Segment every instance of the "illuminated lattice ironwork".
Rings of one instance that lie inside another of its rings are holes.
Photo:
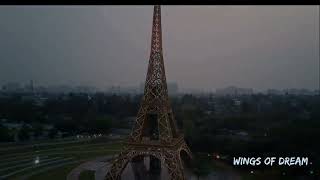
[[[161,15],[161,9],[159,5],[155,5],[154,8],[152,34],[150,58],[145,85],[144,94],[133,129],[121,153],[113,160],[111,168],[106,176],[107,180],[120,180],[122,172],[128,163],[134,158],[138,156],[152,156],[158,158],[161,162],[161,164],[165,165],[172,180],[184,180],[183,167],[182,161],[179,153],[184,150],[191,158],[191,152],[184,140],[183,135],[178,132],[171,106],[169,100],[164,66],[162,46]],[[156,135],[149,133],[145,133],[150,129],[152,117],[155,117],[157,128]]]

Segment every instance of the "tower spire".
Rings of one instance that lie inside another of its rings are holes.
[[[157,52],[162,53],[162,36],[161,19],[161,9],[160,5],[156,5],[154,6],[153,19],[152,33],[151,48],[151,54]]]
[[[152,98],[154,100],[158,100],[162,101],[163,104],[167,99],[168,95],[164,64],[163,57],[162,42],[162,38],[161,15],[161,9],[160,5],[155,5],[154,7],[153,18],[152,30],[151,45],[151,49],[149,63],[146,80],[144,93],[146,97]],[[156,104],[158,103],[153,103]]]

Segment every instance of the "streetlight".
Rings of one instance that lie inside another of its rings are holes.
[[[39,156],[37,156],[34,161],[35,166],[36,165],[40,163],[40,160]]]

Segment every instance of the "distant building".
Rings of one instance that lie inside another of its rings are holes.
[[[107,93],[116,94],[138,94],[142,92],[144,91],[142,91],[140,92],[139,88],[131,86],[125,86],[127,87],[121,86],[123,87],[117,86],[112,86],[107,89]]]
[[[30,93],[34,93],[35,88],[34,90],[34,83],[32,79],[30,82],[31,83],[26,84],[23,89],[24,92]]]
[[[274,89],[268,89],[267,92],[268,95],[282,95],[285,93],[283,91]]]
[[[126,124],[129,126],[127,127],[133,127],[135,123],[136,119],[136,117],[135,116],[131,116],[129,117],[128,117],[124,119]]]
[[[178,84],[173,82],[168,82],[167,87],[168,85],[168,91],[169,95],[177,95],[179,93]]]
[[[253,94],[253,89],[249,88],[240,88],[233,86],[228,87],[219,89],[216,90],[216,94],[219,95],[230,95],[234,96],[241,95],[249,95]]]
[[[291,89],[287,89],[285,90],[286,94],[297,95],[313,95],[313,92],[307,89],[301,88],[303,89],[299,89],[293,88]]]
[[[5,92],[18,92],[22,90],[22,89],[19,83],[15,82],[9,82],[2,86],[2,90]]]
[[[15,123],[3,122],[2,125],[10,130],[20,130],[23,125],[23,123]],[[31,127],[31,125],[27,124],[28,127]]]
[[[75,91],[79,93],[93,93],[97,90],[93,87],[89,86],[77,86],[76,88],[75,86]]]
[[[239,131],[227,129],[221,129],[217,131],[218,135],[217,133],[216,138],[221,139],[225,139],[223,140],[228,139],[244,141],[249,141],[253,138],[249,135],[249,133],[245,131]]]
[[[241,101],[237,99],[233,99],[235,107],[236,106],[240,106],[241,105]]]
[[[224,105],[217,101],[214,101],[213,104],[214,114],[218,115],[225,114],[223,113],[227,112],[226,107]]]
[[[139,94],[139,87],[133,86],[126,86],[128,87],[124,87],[121,92],[123,92],[127,94]],[[141,92],[143,92],[142,90]]]
[[[47,88],[47,91],[50,93],[69,93],[74,92],[74,88],[70,86],[66,85],[61,85],[57,86],[51,86]]]

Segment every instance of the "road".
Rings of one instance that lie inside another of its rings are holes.
[[[97,180],[101,180],[105,177],[106,171],[107,173],[106,169],[108,169],[108,165],[109,163],[107,161],[111,160],[112,156],[103,156],[87,162],[81,164],[77,167],[72,170],[67,176],[67,180],[78,180],[79,177],[81,172],[85,170],[88,170],[95,171],[95,179]]]
[[[77,167],[70,172],[67,177],[67,180],[78,180],[79,176],[82,171],[87,170],[95,171],[95,180],[103,180],[111,165],[109,161],[111,160],[112,156],[103,156],[105,157],[100,157],[82,164]],[[198,179],[192,172],[187,169],[185,169],[185,173],[186,179],[191,180],[239,180],[241,179],[240,175],[231,169],[227,168],[228,169],[220,170],[215,170],[209,173],[209,175],[205,177],[201,177]],[[128,164],[126,168],[124,170],[122,176],[122,180],[130,180],[134,179],[133,171],[130,164]],[[152,180],[159,179],[169,179],[167,169],[163,169],[159,178],[154,178],[153,176]]]

